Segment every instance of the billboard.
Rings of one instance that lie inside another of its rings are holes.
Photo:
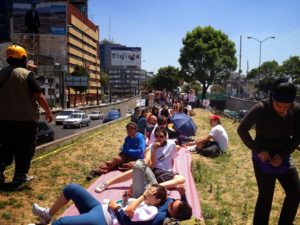
[[[66,18],[67,9],[66,2],[43,2],[36,4],[14,3],[13,6],[13,14],[12,21],[13,25],[12,29],[12,33],[38,33],[42,34],[65,35],[66,33]]]
[[[137,47],[112,47],[111,50],[111,65],[114,66],[136,66],[140,68],[141,66],[141,48]]]

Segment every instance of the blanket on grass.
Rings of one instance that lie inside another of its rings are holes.
[[[191,164],[192,162],[190,152],[185,148],[181,148],[178,152],[177,160],[175,160],[174,171],[184,176],[185,180],[186,195],[187,199],[193,210],[193,216],[200,219],[203,219],[202,214],[201,208],[198,195],[195,184],[194,179],[191,172]],[[111,185],[108,189],[101,193],[96,193],[95,188],[100,184],[108,180],[121,173],[120,171],[112,171],[108,173],[101,176],[87,189],[99,202],[103,202],[104,199],[109,199],[118,200],[122,199],[122,195],[125,190],[128,190],[131,184],[131,180],[113,185]],[[73,203],[61,216],[67,216],[78,215],[78,211]],[[179,193],[175,190],[170,191],[170,197],[175,198],[180,198]]]

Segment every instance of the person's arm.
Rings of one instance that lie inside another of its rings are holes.
[[[258,153],[262,151],[263,150],[259,149],[252,137],[251,138],[249,130],[254,126],[252,125],[256,124],[257,119],[261,116],[262,112],[262,103],[257,103],[247,114],[243,119],[240,124],[237,130],[237,132],[241,139],[248,148]]]
[[[136,148],[132,148],[124,144],[122,152],[127,155],[131,157],[139,159],[143,154],[145,150],[146,146],[145,140],[143,136],[141,134],[137,134],[136,138],[138,139],[138,146]]]
[[[150,147],[148,146],[145,151],[144,156],[144,161],[147,166],[149,166],[151,163],[151,154]]]
[[[177,189],[180,195],[181,199],[181,201],[188,202],[186,196],[186,191],[184,185],[185,184],[181,184],[177,186]]]
[[[33,72],[32,72],[28,75],[27,80],[27,82],[29,89],[32,94],[34,98],[38,103],[44,110],[46,114],[46,119],[49,123],[50,122],[53,120],[53,115],[50,109],[47,101],[43,93],[38,81],[36,80]]]
[[[53,122],[53,115],[50,109],[47,101],[43,93],[39,92],[38,93],[34,93],[33,95],[35,99],[38,103],[44,110],[46,114],[46,120],[50,123],[52,120]]]
[[[152,144],[151,151],[151,164],[150,162],[149,166],[151,169],[155,168],[156,162],[156,154],[157,150],[160,146],[160,143],[159,142],[155,142]]]

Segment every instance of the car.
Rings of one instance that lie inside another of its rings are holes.
[[[105,123],[121,118],[121,113],[117,110],[110,110],[107,114],[103,119],[103,123]]]
[[[37,139],[37,145],[40,145],[45,143],[50,142],[54,140],[54,129],[51,127],[50,127],[48,123],[44,121],[39,121],[37,125],[38,126]]]
[[[56,125],[63,124],[63,123],[65,120],[66,119],[72,114],[75,113],[79,113],[83,112],[78,109],[74,109],[70,108],[69,109],[65,109],[60,112],[55,118],[55,123]]]
[[[126,116],[130,116],[134,114],[134,111],[130,109],[128,109],[126,113]]]
[[[100,111],[92,111],[89,115],[89,116],[91,120],[95,120],[102,119],[104,117],[104,113],[103,115]]]
[[[89,116],[85,113],[72,113],[63,123],[63,128],[72,127],[77,127],[79,128],[83,126],[89,126],[90,122],[90,120]]]

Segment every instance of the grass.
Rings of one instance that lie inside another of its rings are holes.
[[[35,176],[35,180],[30,185],[26,185],[19,190],[11,192],[0,192],[0,225],[17,225],[37,222],[36,218],[31,212],[31,206],[35,201],[44,206],[51,205],[65,185],[72,182],[80,184],[87,188],[92,183],[85,181],[84,177],[90,170],[98,164],[116,155],[122,144],[126,133],[125,128],[127,121],[123,121],[119,123],[111,125],[102,130],[97,130],[91,134],[77,140],[72,144],[56,150],[51,154],[45,153],[36,157],[31,166],[30,174]],[[228,153],[220,157],[212,159],[203,157],[197,154],[192,155],[193,162],[192,167],[193,174],[195,179],[205,221],[206,225],[243,225],[252,224],[253,212],[257,194],[257,188],[252,168],[250,151],[243,144],[236,133],[237,124],[226,118],[223,118],[222,123],[229,135],[229,148]],[[208,112],[200,109],[196,109],[193,118],[198,127],[197,137],[207,134],[210,129],[208,122]],[[270,224],[277,224],[284,195],[282,188],[278,184],[276,187],[270,221]],[[298,168],[300,168],[300,151],[294,153],[293,157]],[[10,170],[5,173],[8,180],[12,178],[13,171]],[[300,210],[298,210],[297,218],[294,224],[300,224]]]

